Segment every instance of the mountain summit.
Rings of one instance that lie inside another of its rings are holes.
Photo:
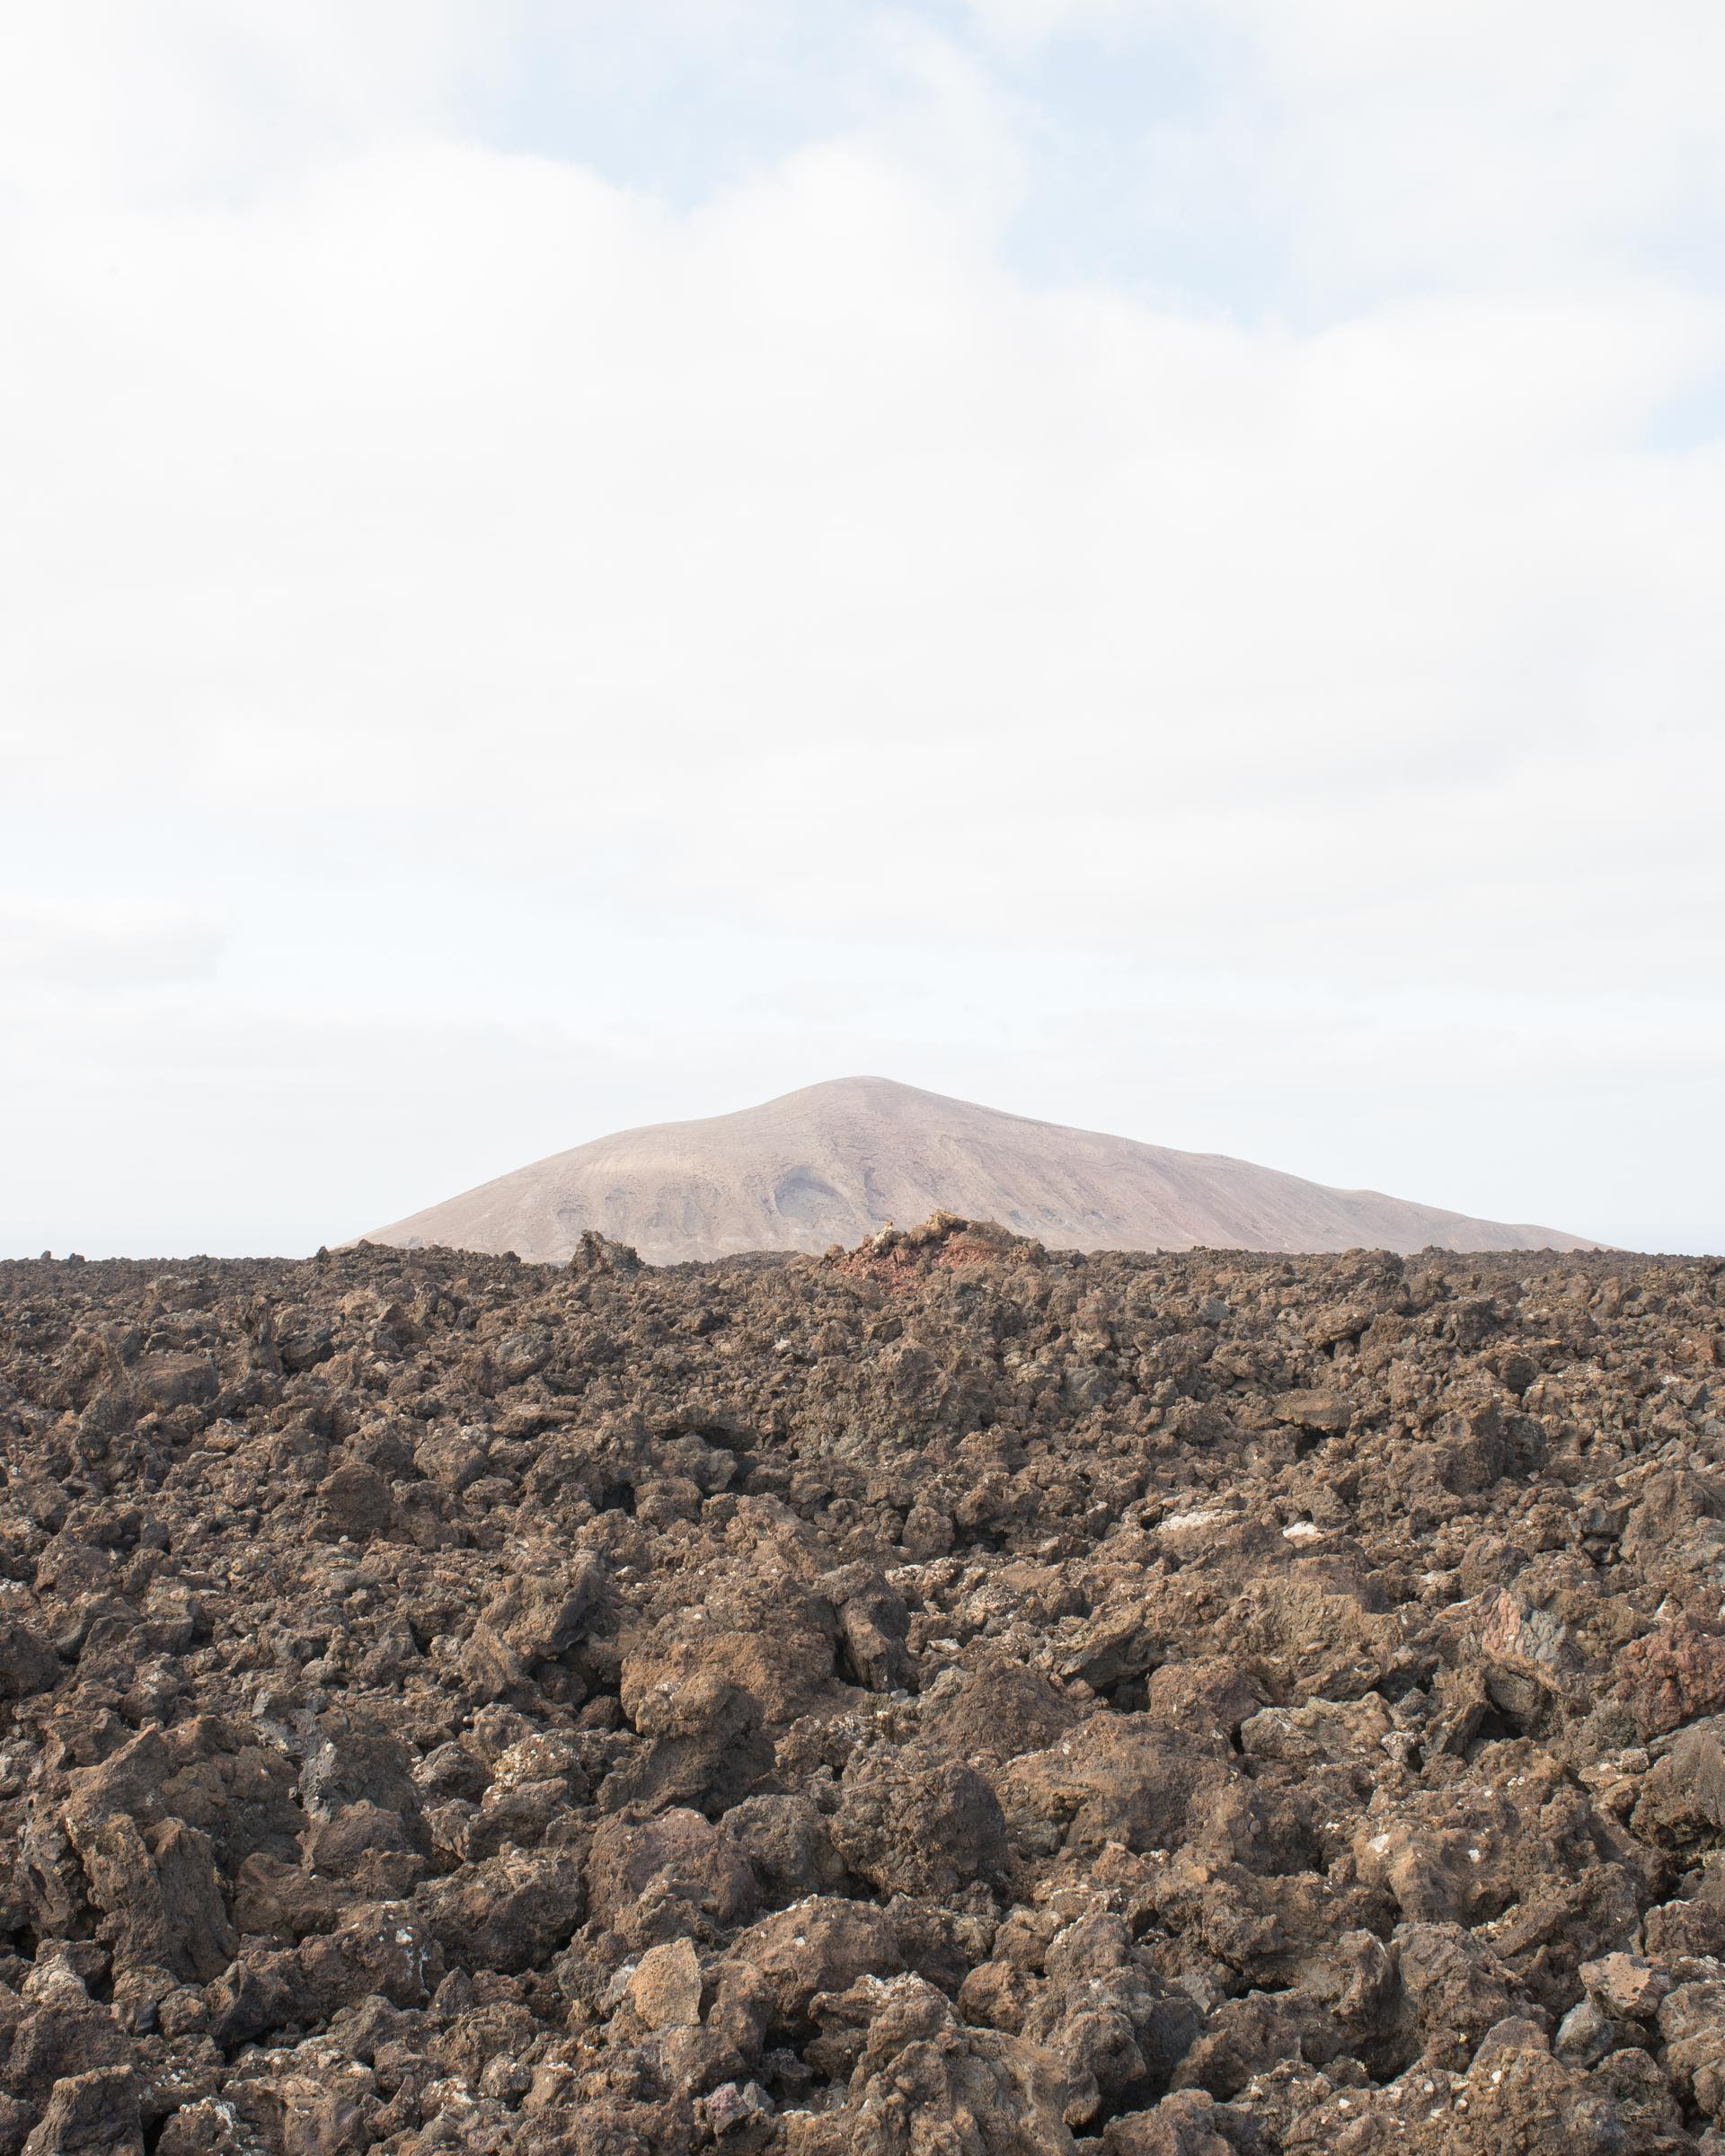
[[[756,1250],[818,1251],[835,1243],[854,1245],[889,1223],[913,1225],[937,1209],[999,1224],[1056,1248],[1181,1249],[1201,1247],[1316,1252],[1361,1247],[1496,1250],[1588,1248],[1582,1239],[1538,1227],[1481,1220],[1368,1191],[1336,1189],[1225,1156],[1181,1152],[1015,1116],[872,1076],[823,1082],[730,1115],[623,1131],[526,1166],[370,1233],[369,1241],[400,1246],[447,1245],[548,1262],[567,1259],[587,1229],[635,1247],[646,1261],[660,1264]]]

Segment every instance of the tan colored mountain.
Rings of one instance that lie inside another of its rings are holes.
[[[661,1264],[756,1250],[819,1251],[836,1242],[852,1246],[889,1222],[910,1226],[937,1209],[1000,1224],[1057,1248],[1181,1249],[1204,1247],[1315,1252],[1356,1248],[1491,1250],[1590,1248],[1582,1239],[1541,1227],[1480,1220],[1371,1192],[1333,1188],[1221,1155],[1185,1153],[1012,1115],[875,1077],[850,1077],[810,1087],[736,1114],[624,1131],[538,1162],[373,1233],[368,1241],[402,1246],[447,1245],[543,1261],[566,1259],[586,1229],[635,1247],[646,1261]]]

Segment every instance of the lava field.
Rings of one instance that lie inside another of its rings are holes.
[[[0,1275],[0,2154],[525,2156],[1670,2156],[1725,2146],[1725,1263],[1624,1256],[1065,1254],[942,1217],[845,1253],[653,1268],[590,1236],[567,1267],[367,1246],[305,1261],[17,1262]]]

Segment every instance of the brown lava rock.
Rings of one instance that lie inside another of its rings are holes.
[[[155,2150],[157,2156],[1315,2156],[1318,2151],[1697,2156],[1725,2143],[1725,1267],[1613,1254],[1075,1255],[942,1216],[846,1252],[654,1269],[590,1234],[569,1266],[364,1247],[305,1262],[6,1264],[0,1284],[0,2156]]]

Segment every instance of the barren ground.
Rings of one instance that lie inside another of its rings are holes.
[[[305,1263],[15,1264],[0,1268],[0,2152],[358,2152],[754,2156],[1218,2156],[1725,2150],[1725,1266],[1613,1256],[1075,1257],[944,1222],[839,1255],[650,1269],[590,1238],[564,1269],[437,1251],[362,1250]]]

